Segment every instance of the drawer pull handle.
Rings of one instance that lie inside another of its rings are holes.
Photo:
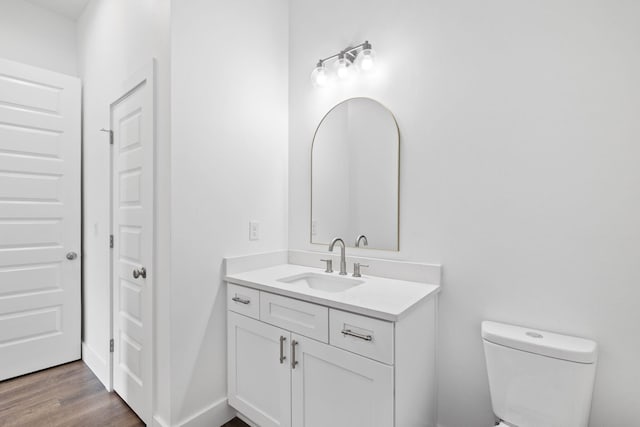
[[[232,299],[233,301],[241,303],[246,305],[250,304],[250,300],[249,299],[245,299],[241,298],[236,295],[237,296],[232,297]]]
[[[344,329],[340,332],[345,336],[350,336],[361,339],[367,341],[372,341],[373,337],[371,335],[367,335],[356,333],[349,329]]]
[[[282,336],[280,336],[280,356],[279,361],[280,359],[280,364],[283,364],[286,359],[286,357],[284,354],[284,342],[286,341],[286,337]]]
[[[296,354],[295,350],[298,343],[296,340],[292,340],[291,345],[291,368],[294,369],[298,363],[298,361],[296,361]]]

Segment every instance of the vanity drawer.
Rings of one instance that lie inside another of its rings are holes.
[[[282,328],[323,342],[328,343],[328,308],[323,306],[265,292],[260,292],[260,320]]]
[[[394,364],[394,323],[388,322],[338,310],[330,309],[330,344],[335,346],[387,364]]]
[[[227,287],[227,305],[229,310],[257,319],[259,319],[259,306],[260,302],[259,291],[254,289],[236,285],[228,282]]]

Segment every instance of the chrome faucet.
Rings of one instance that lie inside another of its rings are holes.
[[[346,267],[345,246],[343,239],[336,237],[331,242],[329,246],[329,251],[333,252],[334,247],[336,243],[338,243],[341,249],[340,268],[339,275],[347,275]]]
[[[363,245],[366,246],[368,246],[368,241],[366,236],[362,234],[356,238],[355,245],[356,248],[360,247],[360,242],[363,241]]]

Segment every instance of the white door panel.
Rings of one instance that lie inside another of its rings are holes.
[[[0,361],[0,380],[20,375],[80,358],[80,95],[80,83],[77,78],[0,59]],[[73,251],[79,256],[69,261],[64,255]]]
[[[37,79],[37,81],[33,81],[28,78],[23,77],[24,73],[18,73],[4,74],[0,76],[0,93],[2,93],[2,102],[7,105],[11,105],[20,108],[27,108],[33,111],[56,114],[60,112],[60,108],[62,89],[50,80]]]
[[[55,159],[60,158],[60,154],[63,141],[62,134],[56,131],[53,132],[33,129],[28,127],[12,125],[2,123],[0,126],[0,140],[3,140],[2,151],[4,153],[26,154],[37,158],[48,159],[53,158]]]
[[[114,244],[113,259],[113,317],[114,321],[113,388],[148,425],[152,415],[152,342],[152,319],[153,247],[154,231],[153,226],[154,193],[153,82],[146,78],[125,96],[111,106],[111,128],[113,133],[112,208]],[[135,276],[132,272],[146,270],[146,275]]]

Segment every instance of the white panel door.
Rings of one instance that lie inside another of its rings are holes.
[[[389,427],[394,425],[394,390],[393,367],[331,346],[311,339],[292,334],[292,355],[295,365],[292,369],[292,425],[298,427]]]
[[[289,332],[230,311],[228,311],[228,400],[230,405],[262,427],[291,427],[291,396],[289,346],[290,336]]]
[[[79,359],[81,338],[80,259],[80,83],[77,78],[5,60],[0,59],[0,381],[5,379]]]
[[[112,193],[114,249],[113,254],[113,335],[114,339],[113,364],[113,388],[138,415],[146,423],[150,425],[152,396],[152,351],[151,347],[152,327],[153,242],[154,176],[154,140],[153,83],[146,79],[111,107],[111,128],[113,132],[113,150]]]

